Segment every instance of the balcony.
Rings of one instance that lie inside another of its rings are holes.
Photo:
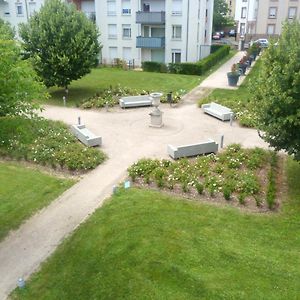
[[[143,24],[165,24],[165,13],[164,11],[158,12],[148,12],[138,11],[140,12],[136,12],[136,23]]]
[[[139,48],[164,48],[165,46],[165,37],[146,37],[138,36],[136,40],[136,47]]]

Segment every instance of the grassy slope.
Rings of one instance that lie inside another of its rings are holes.
[[[13,163],[0,162],[0,240],[4,238],[10,229],[16,229],[23,221],[27,219],[35,212],[48,204],[74,183],[73,181],[60,179],[46,175],[38,171],[26,168]]]
[[[187,91],[198,85],[201,81],[222,64],[234,55],[237,52],[233,51],[215,66],[206,74],[203,76],[185,75],[171,74],[133,71],[126,71],[114,68],[105,68],[93,69],[91,73],[85,76],[81,79],[73,82],[70,86],[67,104],[71,106],[81,101],[82,100],[92,96],[99,90],[120,84],[121,86],[139,90],[168,92],[171,91],[177,91],[181,89]],[[56,87],[54,87],[49,89],[51,96],[47,103],[58,105],[63,105],[62,97],[65,95],[64,90]]]
[[[234,208],[222,208],[179,200],[151,191],[133,189],[121,192],[99,210],[69,238],[62,244],[51,258],[43,265],[42,270],[33,276],[26,289],[14,293],[13,299],[172,299],[298,299],[300,292],[300,251],[300,188],[297,181],[300,176],[300,165],[289,160],[288,167],[289,185],[290,189],[289,198],[282,213],[269,215],[254,215],[241,213]]]

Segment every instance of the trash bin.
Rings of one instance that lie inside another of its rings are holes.
[[[167,101],[170,105],[172,102],[172,92],[168,92],[170,93],[167,93]]]

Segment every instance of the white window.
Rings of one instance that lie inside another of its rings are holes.
[[[132,58],[132,56],[131,51],[132,51],[131,47],[123,47],[123,60],[127,61],[127,62],[131,60]]]
[[[131,15],[131,5],[130,0],[122,0],[122,14],[125,15]]]
[[[270,35],[276,34],[275,33],[275,24],[268,24],[267,27],[267,34]]]
[[[117,51],[118,53],[118,48],[116,47],[109,47],[109,59],[112,61],[117,58],[118,58]]]
[[[107,14],[108,16],[112,16],[116,15],[116,1],[114,0],[108,0],[107,3]]]
[[[172,15],[182,15],[182,0],[172,0]]]
[[[36,9],[36,3],[34,2],[29,2],[28,4],[29,16],[31,16],[35,13]]]
[[[246,18],[246,12],[247,8],[246,7],[242,7],[241,12],[241,18]]]
[[[17,3],[16,6],[16,15],[19,16],[23,16],[23,4],[21,3]]]
[[[182,33],[182,26],[180,25],[173,25],[172,28],[172,39],[181,39]]]
[[[181,50],[172,50],[172,63],[180,63],[181,61]]]
[[[115,24],[108,24],[108,38],[111,39],[116,39],[117,37],[117,25]]]
[[[122,28],[122,37],[125,39],[130,39],[131,37],[131,26],[130,24],[126,24],[124,25],[123,23]]]
[[[297,11],[297,7],[289,7],[288,14],[288,18],[291,19],[295,18],[296,16]]]
[[[269,10],[269,18],[276,18],[277,12],[277,7],[270,7]]]

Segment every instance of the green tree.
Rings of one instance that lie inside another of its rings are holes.
[[[264,132],[263,139],[277,150],[284,150],[289,154],[294,155],[295,159],[300,160],[300,25],[299,21],[285,23],[283,27],[283,31],[277,43],[270,45],[263,55],[262,59],[262,66],[259,78],[257,78],[253,88],[254,98],[259,129]]]
[[[236,24],[235,23],[232,17],[228,15],[229,11],[228,4],[224,1],[226,0],[215,0],[214,3],[213,22],[213,29],[215,30],[219,30],[224,28],[225,27],[229,26],[233,26]]]
[[[38,78],[29,61],[21,59],[21,50],[14,40],[1,39],[4,35],[0,39],[0,113],[0,117],[8,115],[19,115],[32,116],[39,107],[33,100],[44,98],[46,95],[45,88],[41,82],[39,82]]]
[[[14,39],[15,35],[15,33],[13,29],[11,27],[8,22],[6,22],[0,18],[0,39],[6,40],[10,40]]]
[[[60,0],[46,0],[45,4],[38,13],[31,17],[28,23],[20,25],[20,35],[24,42],[24,49],[33,59],[35,69],[44,82],[47,87],[54,86],[54,85],[67,88],[71,81],[78,79],[90,72],[92,66],[96,65],[100,49],[98,38],[99,35],[95,24],[88,19],[82,12],[77,11],[74,5],[64,3]]]

